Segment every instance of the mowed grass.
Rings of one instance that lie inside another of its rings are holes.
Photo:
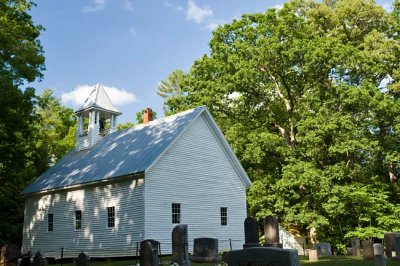
[[[300,256],[301,265],[324,266],[374,266],[374,260],[365,260],[361,257],[336,256],[320,258],[320,260],[316,262],[310,262],[305,256]],[[136,266],[136,263],[140,263],[134,259],[130,260],[110,260],[104,261],[94,260],[89,264],[92,266]],[[386,262],[386,266],[400,266],[400,262],[387,259]],[[168,266],[170,263],[170,257],[161,257],[161,265]],[[217,264],[211,263],[192,263],[192,266],[213,266]],[[70,262],[68,263],[63,263],[63,266],[72,266],[76,265]],[[52,265],[60,265],[60,262],[57,262]]]

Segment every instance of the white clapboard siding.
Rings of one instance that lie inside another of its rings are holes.
[[[181,224],[188,224],[189,244],[189,251],[193,250],[193,239],[200,237],[213,237],[219,239],[219,251],[229,250],[230,246],[229,239],[231,239],[233,249],[240,249],[244,241],[244,220],[246,216],[246,197],[244,185],[236,172],[217,139],[213,134],[206,119],[201,114],[189,127],[146,174],[145,179],[145,238],[161,241],[162,254],[171,253],[171,233],[175,225],[172,221],[171,207],[172,203],[181,203]],[[228,207],[228,226],[221,226],[220,207]]]
[[[75,190],[55,192],[55,193],[28,198],[25,204],[25,210],[23,246],[23,252],[31,251],[33,254],[39,250],[49,257],[60,258],[60,249],[64,247],[64,257],[77,257],[81,251],[85,251],[92,257],[136,256],[136,242],[143,240],[144,221],[143,198],[143,179],[139,179]],[[115,206],[115,228],[107,228],[107,207]],[[82,210],[82,229],[75,230],[75,210]],[[47,231],[47,213],[53,213],[54,228],[52,232]]]

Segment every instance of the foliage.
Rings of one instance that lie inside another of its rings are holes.
[[[50,89],[46,89],[38,98],[38,103],[36,109],[36,113],[38,116],[39,120],[37,124],[38,139],[36,143],[39,149],[43,151],[48,157],[48,165],[52,165],[57,161],[75,146],[76,120],[72,109],[62,105],[60,99],[53,96],[53,91]]]
[[[119,124],[117,125],[117,129],[118,131],[130,128],[134,126],[134,123],[132,122],[127,122],[125,123]]]
[[[346,237],[358,236],[363,239],[382,238],[382,232],[398,230],[400,223],[394,215],[399,213],[399,193],[398,179],[400,156],[399,119],[400,57],[398,6],[390,14],[371,0],[351,0],[325,1],[291,0],[281,10],[270,9],[263,13],[243,15],[240,19],[216,29],[210,42],[210,55],[205,55],[196,61],[182,82],[169,79],[165,96],[165,110],[173,112],[204,104],[210,109],[252,180],[254,185],[248,191],[249,213],[261,219],[270,214],[277,215],[283,224],[300,226],[305,234],[316,227],[319,240],[331,241],[341,248]],[[180,87],[171,85],[175,83],[184,84]]]
[[[19,242],[22,230],[21,224],[23,220],[23,201],[17,196],[28,183],[43,169],[44,165],[35,145],[35,134],[34,125],[36,118],[33,112],[35,101],[35,94],[33,88],[20,89],[25,83],[41,78],[44,68],[44,58],[42,48],[39,42],[38,37],[42,28],[34,25],[28,12],[32,5],[28,0],[8,0],[0,2],[0,96],[0,180],[1,184],[0,191],[0,228],[1,238],[7,242]]]
[[[142,109],[142,110],[136,113],[136,123],[138,124],[142,124],[143,122],[143,118],[145,110],[146,109]],[[153,111],[152,110],[153,118],[152,116],[153,120],[157,119],[157,112]]]

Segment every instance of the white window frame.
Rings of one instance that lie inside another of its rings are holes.
[[[172,203],[171,206],[171,215],[172,221],[171,219],[172,224],[180,224],[181,222],[181,204],[179,203]]]

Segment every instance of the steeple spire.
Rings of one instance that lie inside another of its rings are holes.
[[[75,111],[75,113],[78,117],[78,125],[76,137],[76,150],[83,150],[91,147],[103,138],[103,137],[116,130],[116,117],[121,114],[113,105],[102,84],[98,83],[94,88],[82,106]]]

